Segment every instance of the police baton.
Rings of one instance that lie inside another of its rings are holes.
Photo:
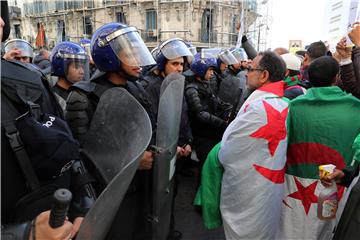
[[[50,213],[49,224],[52,228],[57,228],[63,225],[66,218],[69,207],[70,202],[72,198],[72,194],[69,190],[62,188],[64,189],[60,189],[56,190],[53,196],[53,203],[52,208]]]

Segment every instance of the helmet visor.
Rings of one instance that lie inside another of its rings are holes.
[[[189,46],[189,51],[193,54],[191,55],[195,55],[197,52],[196,47],[194,46],[190,47]]]
[[[157,47],[153,48],[151,51],[151,55],[152,55],[155,60],[156,58],[156,57],[159,51],[159,48]]]
[[[193,55],[189,49],[183,41],[181,40],[176,39],[168,42],[166,43],[165,41],[162,45],[164,46],[160,46],[160,50],[166,58],[170,60],[181,57],[187,57],[188,64],[189,62],[190,64],[193,59]]]
[[[231,52],[240,64],[241,61],[247,61],[248,59],[248,57],[244,49],[242,48],[237,48],[231,51]]]
[[[201,58],[218,58],[224,63],[228,65],[232,65],[238,63],[237,59],[234,56],[229,50],[224,50],[220,48],[212,48],[208,49],[202,49],[201,54]]]
[[[74,83],[81,81],[88,81],[90,76],[89,71],[89,57],[85,55],[67,54],[63,54],[64,61],[64,67],[65,77],[69,82]]]
[[[21,56],[26,57],[33,58],[33,49],[31,45],[25,41],[21,40],[11,40],[5,44],[5,52],[7,52],[13,49],[17,49],[21,51]]]
[[[82,44],[81,46],[83,47],[86,53],[90,56],[91,56],[91,51],[90,44]]]
[[[201,56],[200,54],[201,59],[214,58],[218,58],[219,55],[222,50],[221,48],[210,48],[208,49],[202,49],[201,52]]]
[[[138,66],[138,67],[156,64],[156,63],[150,52],[141,38],[137,31],[131,31],[121,35],[110,41],[110,45],[112,49],[116,54],[118,58],[121,62],[130,66]]]
[[[229,50],[226,50],[222,52],[219,55],[219,59],[226,64],[229,65],[237,64],[238,62],[238,61],[235,57]]]

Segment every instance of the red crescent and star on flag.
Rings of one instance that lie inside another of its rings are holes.
[[[285,123],[288,111],[288,108],[283,109],[281,112],[277,110],[270,104],[263,100],[264,109],[265,109],[267,117],[267,124],[261,127],[249,136],[255,138],[260,138],[264,139],[268,141],[268,148],[271,156],[273,156],[280,142],[285,139],[287,134],[286,129]],[[285,167],[280,170],[276,170],[270,169],[253,163],[254,168],[258,172],[263,176],[272,182],[278,184],[284,183]]]
[[[342,169],[346,166],[344,160],[342,156],[338,151],[323,144],[319,143],[297,143],[288,145],[287,157],[287,161],[286,165],[289,167],[304,164],[310,164],[316,166],[327,164],[334,164],[338,169]],[[314,194],[319,179],[314,179],[314,182],[313,182],[307,186],[302,185],[302,183],[294,176],[295,184],[298,190],[290,194],[287,196],[295,199],[300,200],[304,208],[306,214],[307,216],[312,203],[317,203],[318,196]],[[344,191],[344,187],[338,186],[338,194],[339,200],[342,196]],[[292,208],[284,199],[283,202],[287,207]]]

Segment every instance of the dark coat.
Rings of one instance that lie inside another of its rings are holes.
[[[360,218],[360,178],[355,184],[351,190],[349,197],[346,203],[345,207],[341,216],[334,235],[333,240],[342,239],[357,239],[359,238]],[[359,165],[354,169],[343,169],[345,176],[344,181],[340,184],[348,187],[351,183],[351,182],[355,177],[359,175]]]
[[[340,67],[340,73],[341,77],[342,87],[345,91],[352,94],[356,97],[360,99],[360,47],[358,47],[353,50],[352,55],[352,63],[341,66]]]

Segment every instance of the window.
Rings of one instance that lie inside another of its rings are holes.
[[[44,12],[44,3],[41,1],[36,1],[35,0],[34,5],[35,14],[40,14]]]
[[[91,20],[89,16],[85,16],[84,18],[83,16],[83,33],[87,35],[92,35],[92,27]]]
[[[157,13],[155,9],[148,9],[146,12],[146,41],[156,41],[157,39]]]
[[[123,12],[117,12],[116,15],[116,20],[117,22],[126,24],[126,20],[125,15]]]
[[[204,42],[215,42],[215,35],[213,29],[213,23],[214,19],[213,14],[213,10],[207,9],[205,9],[202,16],[201,36],[201,41]]]
[[[147,30],[152,29],[157,29],[157,14],[155,9],[150,9],[146,11],[146,28]]]
[[[258,11],[257,10],[257,1],[255,0],[250,0],[248,3],[248,9],[254,12]]]
[[[55,7],[57,11],[64,10],[65,8],[64,4],[65,5],[64,3],[66,2],[62,1],[56,1],[55,4],[56,2],[56,7]]]
[[[65,23],[63,20],[58,20],[57,23],[57,40],[58,44],[60,42],[66,41]]]
[[[230,42],[233,46],[234,45],[237,43],[238,37],[238,32],[237,28],[238,22],[238,16],[236,15],[235,14],[232,18],[231,27]]]
[[[14,24],[14,28],[15,38],[21,38],[21,35],[20,24]]]

